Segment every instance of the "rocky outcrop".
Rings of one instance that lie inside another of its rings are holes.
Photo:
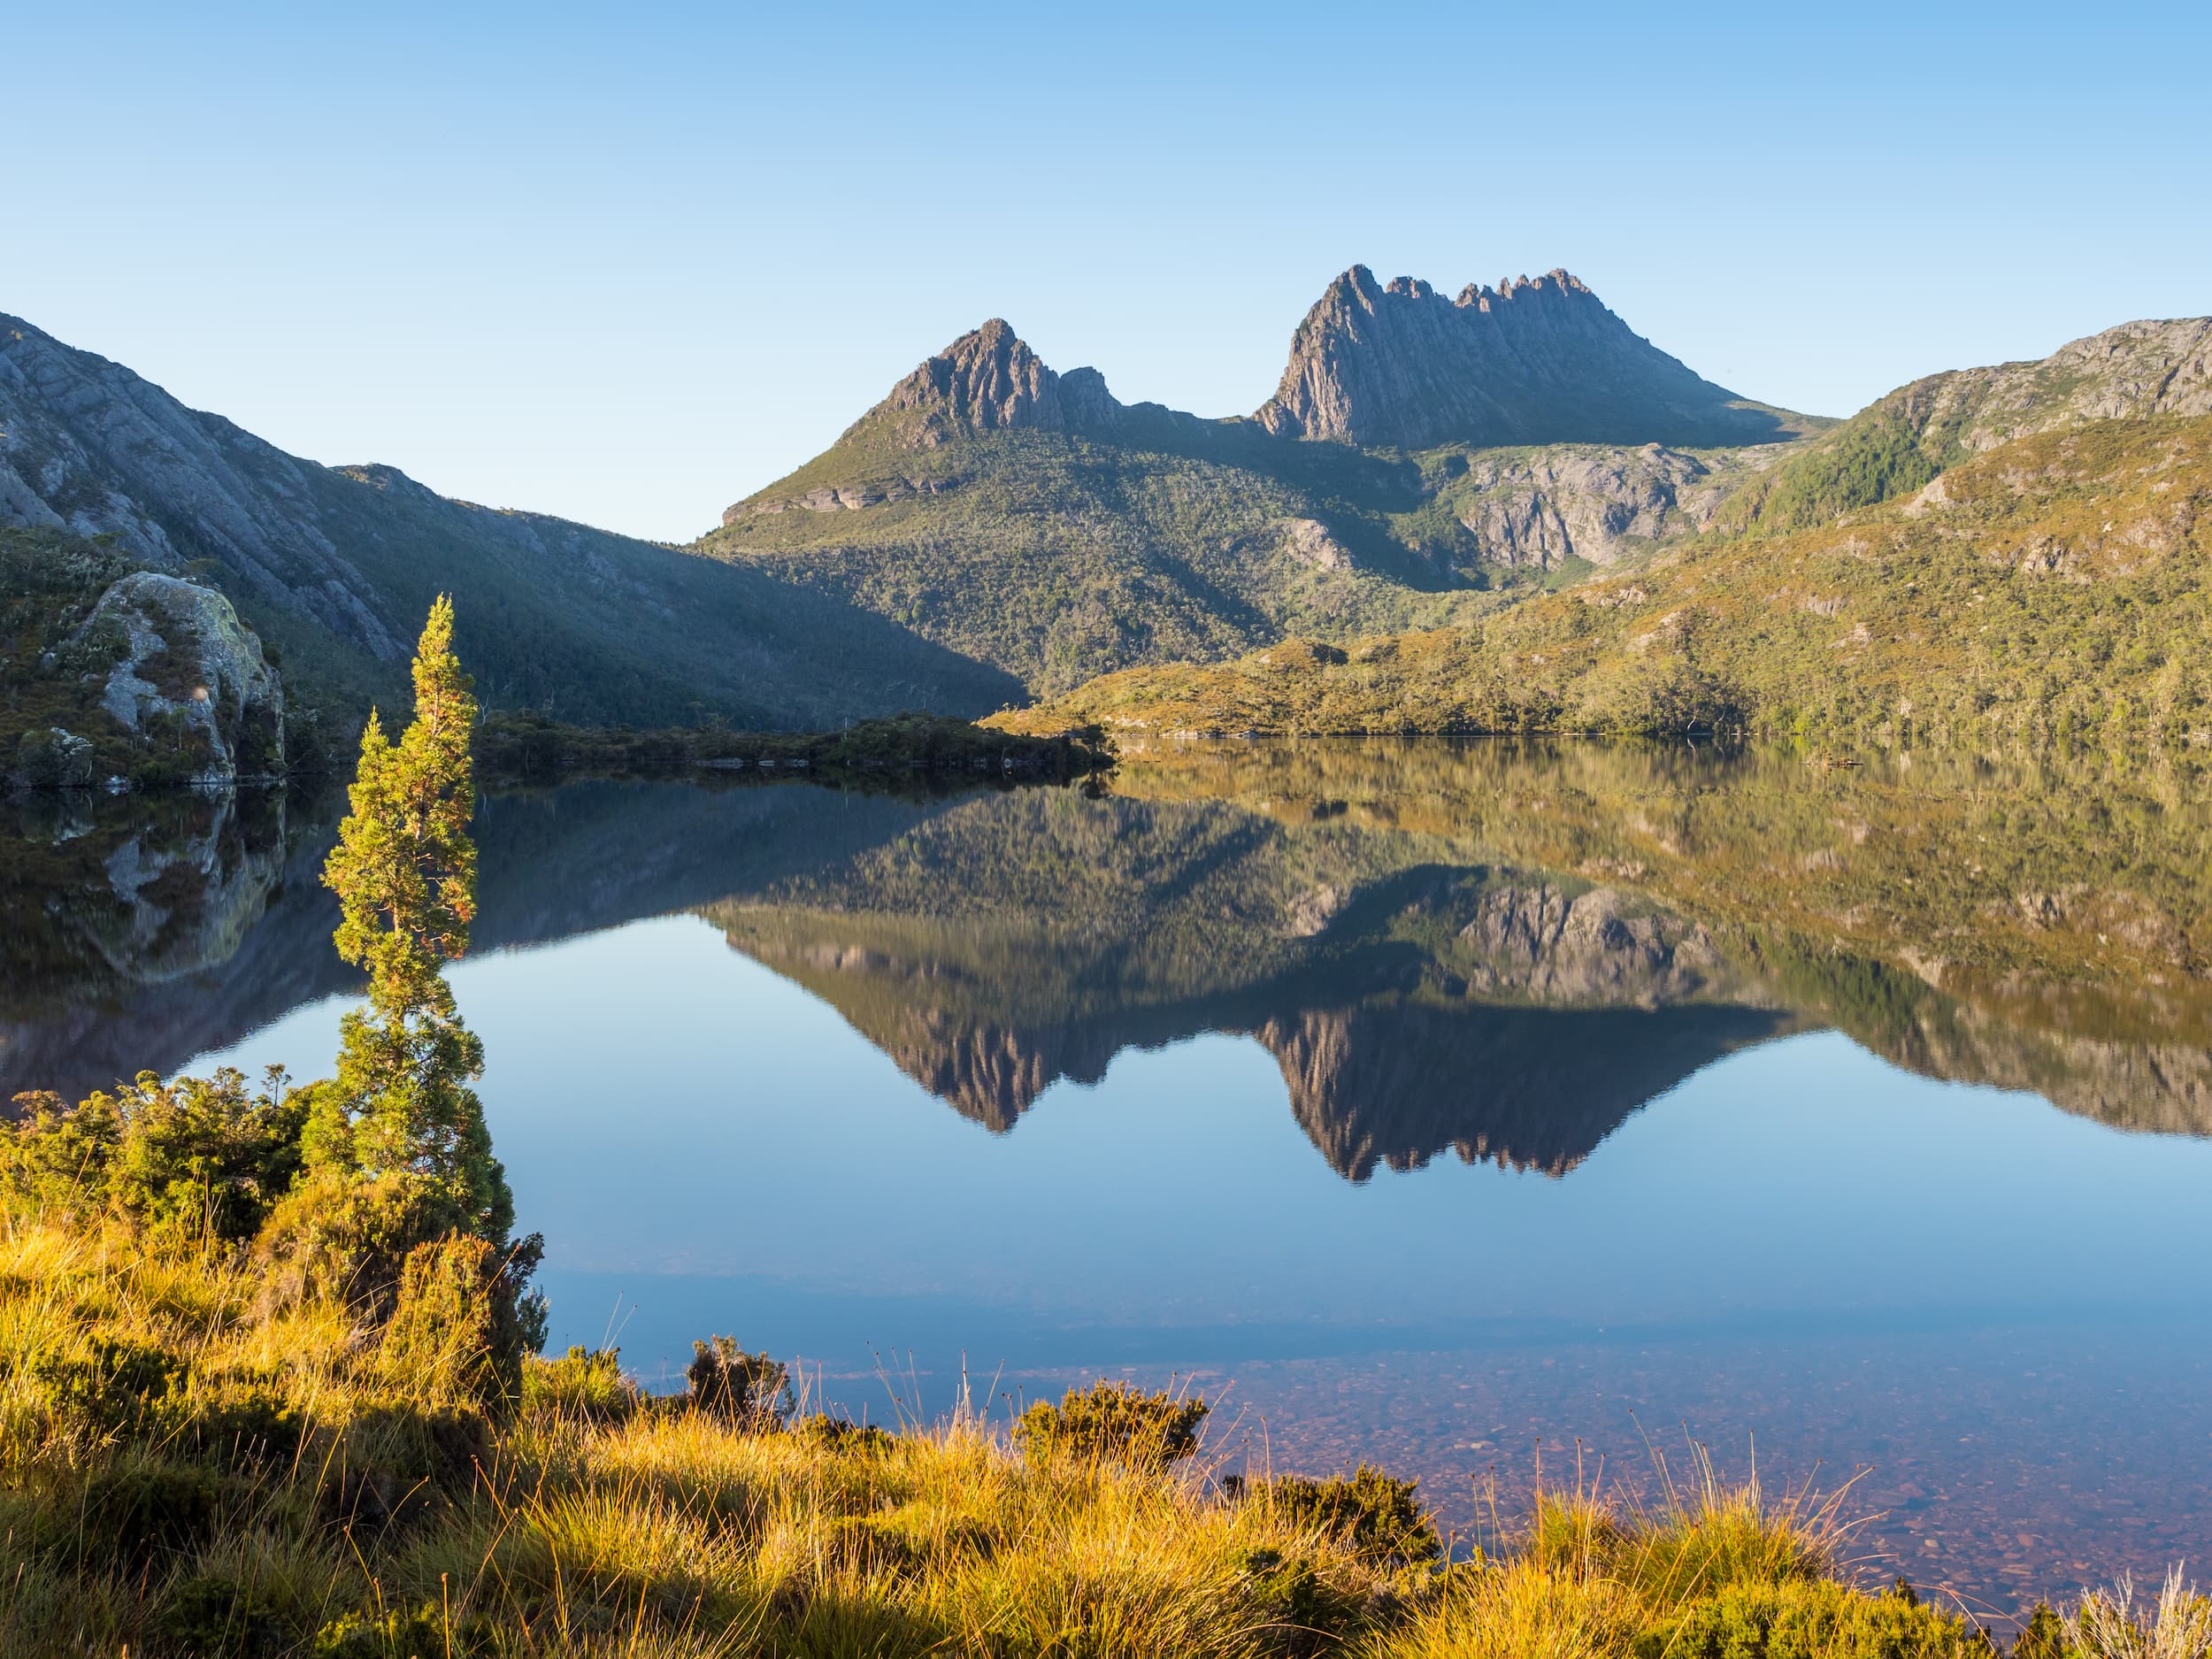
[[[1058,432],[1108,429],[1118,424],[1125,411],[1096,369],[1080,368],[1064,377],[1050,369],[1004,320],[994,318],[926,360],[895,386],[889,395],[843,435],[846,442],[872,428],[892,432],[905,447],[926,450],[962,437],[1017,428]]]
[[[1357,558],[1325,524],[1313,518],[1293,518],[1281,520],[1273,528],[1274,543],[1280,552],[1298,563],[1323,571],[1347,572],[1358,568]]]
[[[1355,265],[1332,284],[1297,329],[1278,391],[1254,418],[1276,435],[1419,449],[1455,443],[1476,447],[1571,442],[1741,445],[1788,435],[1781,418],[1705,380],[1632,331],[1584,284],[1563,270],[1443,296],[1425,281],[1402,277],[1381,285],[1364,266]]]
[[[163,573],[140,571],[109,588],[81,632],[86,641],[111,641],[118,653],[106,676],[101,703],[116,723],[132,733],[145,733],[154,721],[171,718],[198,735],[206,746],[206,764],[193,781],[209,785],[278,774],[284,771],[282,690],[277,675],[265,661],[259,639],[242,624],[228,601],[211,588]]]
[[[2005,443],[2103,420],[2200,417],[2212,412],[2212,318],[2135,321],[2068,343],[2047,358],[1947,372],[1896,388],[1808,444],[1767,475],[1749,480],[1719,512],[1731,528],[1779,532],[1828,525],[1845,513],[1902,496],[1915,516],[1950,505],[1954,492],[1941,474]],[[2087,572],[2069,567],[2063,548],[2031,549],[2020,566],[2024,573],[2085,577]],[[2175,540],[2187,526],[2144,524],[2153,539]]]
[[[1720,506],[1745,480],[1787,454],[1786,445],[1763,445],[1735,451],[1694,454],[1652,444],[1636,448],[1568,446],[1481,452],[1467,457],[1465,472],[1445,493],[1455,519],[1474,539],[1481,560],[1508,568],[1548,570],[1572,557],[1603,568],[1710,526]]]
[[[2212,318],[2133,321],[2066,344],[2045,359],[1948,372],[1911,383],[1875,406],[1894,405],[1915,433],[1940,434],[1947,447],[1976,454],[2023,436],[2094,420],[2212,414]]]

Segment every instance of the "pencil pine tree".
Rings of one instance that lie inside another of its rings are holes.
[[[465,951],[475,910],[476,850],[467,831],[475,803],[470,742],[478,707],[452,648],[453,610],[442,595],[431,611],[413,660],[414,718],[395,742],[373,713],[363,734],[350,807],[322,876],[342,906],[335,943],[342,956],[368,974],[366,1005],[344,1018],[336,1078],[318,1087],[303,1141],[308,1170],[369,1178],[403,1173],[421,1184],[430,1221],[504,1244],[513,1222],[512,1201],[472,1084],[483,1072],[482,1046],[461,1018],[442,965]]]

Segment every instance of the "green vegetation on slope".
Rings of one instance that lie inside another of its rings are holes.
[[[285,453],[216,415],[190,410],[121,366],[66,346],[18,319],[0,326],[0,465],[9,469],[12,514],[108,536],[136,568],[183,572],[219,590],[256,633],[282,651],[296,700],[329,708],[347,741],[372,702],[388,705],[404,688],[405,640],[438,593],[457,595],[460,642],[488,706],[535,709],[567,720],[677,725],[710,714],[753,728],[818,727],[921,705],[970,715],[996,707],[1018,689],[1010,677],[924,641],[894,623],[750,570],[540,514],[496,510],[441,496],[388,465],[326,467]]]
[[[384,607],[403,616],[420,614],[440,591],[455,591],[462,605],[459,641],[488,707],[534,710],[568,721],[685,724],[712,715],[752,730],[818,727],[921,704],[953,713],[982,713],[1013,693],[1008,677],[918,639],[894,623],[748,570],[540,515],[505,512],[444,499],[388,469],[352,468],[314,477],[318,521],[348,554]],[[285,644],[288,662],[342,687],[347,708],[390,695],[391,667],[370,662],[292,614],[239,597],[249,620]]]
[[[1447,622],[1493,603],[1470,579],[1414,553],[1391,535],[1380,507],[1417,498],[1401,468],[1331,446],[1295,446],[1260,438],[1228,444],[1225,454],[1169,452],[1025,429],[908,452],[866,431],[735,510],[701,549],[887,617],[952,649],[1015,672],[1033,690],[1062,691],[1105,669],[1130,663],[1217,658],[1299,628],[1355,632]],[[1288,478],[1253,465],[1263,450],[1331,449],[1305,462],[1312,476]],[[1324,518],[1331,535],[1300,545],[1294,526]],[[800,504],[840,491],[863,506]]]
[[[1750,481],[1720,509],[1719,522],[1725,529],[1777,534],[1828,525],[1842,514],[1913,493],[1967,456],[1955,422],[1934,426],[1913,419],[1905,393],[1893,393],[1854,417],[1801,454],[1791,457],[1768,474]]]
[[[1637,572],[1529,601],[1464,628],[1371,639],[1342,649],[1291,643],[1225,665],[1141,669],[1103,678],[1045,707],[993,718],[1009,730],[1043,731],[1075,720],[1125,732],[1478,733],[1537,732],[1664,734],[1699,730],[1796,735],[1838,742],[1936,740],[1985,745],[2070,741],[2183,753],[2212,748],[2212,595],[2206,584],[2206,504],[2212,500],[2212,419],[2105,423],[2015,441],[1952,469],[1917,499],[1786,536],[1701,545]]]
[[[1944,372],[1897,388],[1786,459],[1771,472],[1746,483],[1722,509],[1718,521],[1724,529],[1782,533],[1831,524],[1838,515],[1906,495],[1966,457],[2014,439],[2101,419],[2202,417],[2212,412],[2212,319],[2130,322],[2066,345],[2047,358]]]

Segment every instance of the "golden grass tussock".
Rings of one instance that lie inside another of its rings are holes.
[[[604,1355],[530,1362],[520,1400],[467,1402],[434,1377],[411,1392],[347,1308],[313,1300],[267,1310],[243,1253],[134,1237],[103,1223],[19,1216],[0,1232],[0,1408],[9,1426],[0,1489],[0,1652],[36,1659],[87,1654],[388,1659],[557,1655],[1099,1655],[1258,1659],[1339,1653],[1385,1659],[1470,1655],[1557,1659],[1979,1659],[1987,1643],[1967,1620],[1898,1593],[1858,1588],[1843,1497],[1724,1482],[1701,1455],[1647,1508],[1583,1488],[1546,1492],[1473,1547],[1441,1548],[1408,1484],[1368,1469],[1346,1480],[1225,1479],[1201,1457],[1166,1459],[1144,1434],[1081,1443],[1070,1424],[1183,1419],[1187,1402],[1107,1388],[1076,1393],[1042,1434],[961,1418],[892,1434],[641,1396]],[[2147,1608],[2125,1586],[2044,1621],[2029,1659],[2204,1659],[2205,1602],[2176,1583]]]

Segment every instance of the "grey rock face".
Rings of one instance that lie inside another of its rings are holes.
[[[113,534],[135,564],[176,574],[207,558],[253,625],[285,644],[303,685],[342,675],[358,687],[401,687],[398,667],[433,599],[449,593],[457,605],[457,643],[489,706],[543,708],[569,719],[652,725],[689,720],[703,704],[751,725],[812,725],[919,704],[981,713],[1019,689],[1010,678],[928,644],[894,623],[718,560],[539,514],[498,510],[441,496],[388,465],[325,466],[287,454],[217,416],[193,411],[121,365],[62,344],[19,319],[0,317],[0,522]]]
[[[313,498],[321,468],[288,455],[218,417],[192,411],[124,366],[62,344],[18,319],[0,316],[0,456],[51,514],[80,534],[113,534],[124,549],[155,569],[178,571],[188,557],[214,557],[238,573],[247,590],[267,603],[308,615],[376,657],[395,660],[403,654],[399,641],[366,601],[369,584],[318,522]],[[10,518],[15,523],[40,522],[35,511],[19,503]]]
[[[2046,359],[1947,372],[1913,383],[1891,395],[1916,431],[1954,431],[1962,447],[1976,453],[2032,434],[2102,419],[2212,414],[2212,318],[2133,321],[2069,343]]]
[[[1254,418],[1276,434],[1417,449],[1454,442],[1481,446],[1578,442],[1740,445],[1783,435],[1778,417],[1703,379],[1630,330],[1581,282],[1563,270],[1491,288],[1471,286],[1452,300],[1411,277],[1380,285],[1364,266],[1354,265],[1330,286],[1297,329],[1279,390]]]
[[[107,677],[102,705],[125,729],[139,733],[150,719],[173,713],[204,735],[210,752],[209,764],[197,781],[219,784],[282,769],[282,693],[277,675],[266,664],[258,639],[242,625],[227,599],[207,588],[159,572],[140,572],[123,578],[104,593],[79,637],[115,636],[121,650]],[[165,685],[142,677],[150,659],[165,654],[173,683]]]
[[[956,438],[1018,427],[1056,432],[1104,430],[1118,425],[1125,412],[1096,369],[1080,368],[1064,377],[1050,369],[1004,320],[994,318],[920,365],[844,435],[849,439],[873,426],[889,426],[910,449],[932,449]]]
[[[1356,557],[1322,522],[1310,518],[1296,518],[1283,519],[1275,528],[1279,549],[1299,562],[1324,571],[1349,571],[1358,567]]]
[[[1654,444],[1634,449],[1586,446],[1481,452],[1470,456],[1465,479],[1449,490],[1455,517],[1475,537],[1484,560],[1505,566],[1548,569],[1572,557],[1605,567],[1670,540],[1709,529],[1721,504],[1746,479],[1786,456],[1789,446],[1776,444],[1694,455]]]

